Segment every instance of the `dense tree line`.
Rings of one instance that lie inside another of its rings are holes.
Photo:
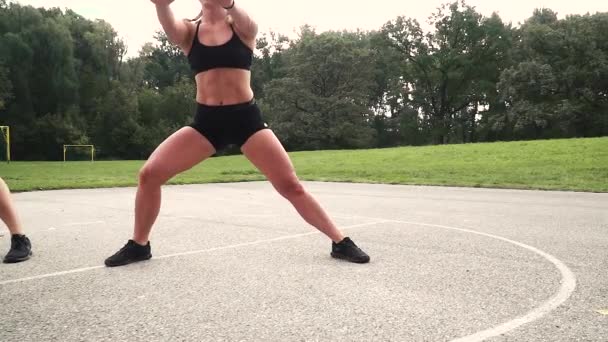
[[[442,5],[429,19],[433,30],[425,32],[416,20],[401,15],[372,32],[349,31],[316,33],[311,27],[303,27],[296,39],[290,40],[280,34],[270,33],[259,36],[252,74],[252,86],[270,124],[289,150],[343,149],[506,140],[597,136],[608,135],[608,21],[608,13],[568,16],[562,20],[550,9],[537,10],[518,28],[504,22],[496,13],[487,18],[462,1]],[[11,125],[13,155],[15,159],[57,160],[61,158],[63,144],[95,144],[101,157],[132,159],[146,158],[156,145],[174,130],[190,122],[195,106],[194,100],[195,85],[185,57],[160,33],[133,58],[126,58],[126,46],[109,24],[101,20],[91,21],[69,10],[33,8],[0,0],[0,125]]]

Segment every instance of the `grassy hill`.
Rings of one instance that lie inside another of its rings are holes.
[[[304,180],[454,186],[608,192],[608,138],[579,139],[491,143],[344,151],[323,151],[290,153],[299,176]],[[137,173],[144,161],[99,161],[95,162],[26,162],[0,163],[0,174],[14,191],[24,191],[49,189],[133,186],[137,184]],[[183,184],[264,180],[263,176],[242,156],[212,158],[172,180],[170,184]]]

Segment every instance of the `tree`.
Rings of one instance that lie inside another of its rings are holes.
[[[499,51],[503,51],[508,45],[499,42],[508,38],[506,34],[489,30],[493,23],[496,27],[496,18],[492,21],[488,21],[463,1],[443,5],[430,19],[430,23],[435,27],[435,31],[425,34],[416,20],[400,17],[384,26],[383,31],[388,41],[403,57],[408,63],[403,77],[407,80],[405,100],[414,108],[419,109],[424,118],[430,125],[434,143],[447,143],[455,124],[455,117],[464,110],[473,109],[481,102],[487,100],[487,84],[499,73],[490,69],[499,67],[496,56]]]
[[[369,126],[371,115],[368,104],[369,96],[372,86],[373,75],[371,55],[369,51],[369,41],[365,35],[359,33],[327,32],[319,35],[309,28],[304,27],[298,40],[294,42],[285,56],[288,77],[284,77],[271,81],[265,90],[264,108],[274,129],[290,149],[352,148],[369,146],[373,138],[373,131]]]
[[[608,22],[608,13],[568,16],[561,20],[551,9],[537,9],[518,29],[505,24],[497,14],[484,17],[462,0],[443,5],[429,18],[432,32],[424,32],[417,21],[401,16],[383,26],[379,31],[317,32],[305,25],[293,41],[275,32],[259,35],[250,83],[267,120],[289,150],[375,147],[520,139],[596,136],[608,134]],[[18,159],[59,159],[62,143],[94,143],[103,158],[146,158],[158,144],[173,131],[191,121],[195,106],[195,83],[185,55],[160,32],[133,58],[125,59],[126,46],[111,25],[101,20],[89,20],[71,10],[35,8],[4,0],[0,0],[0,117],[3,124],[10,125],[13,138],[13,155]]]
[[[534,14],[520,29],[520,40],[516,65],[504,71],[498,86],[507,105],[507,116],[503,121],[509,121],[519,138],[546,138],[605,135],[608,130],[608,44],[601,30],[608,28],[608,14],[600,13],[593,15],[571,16],[559,21],[554,11],[546,10],[536,10]]]
[[[413,107],[408,98],[408,79],[406,79],[407,63],[400,52],[393,48],[382,32],[372,32],[371,37],[371,51],[374,57],[374,72],[375,85],[371,94],[371,108],[374,114],[374,118],[372,127],[376,130],[375,134],[376,138],[375,147],[382,147],[423,144],[428,142],[427,133],[417,109]]]
[[[141,139],[139,140],[141,127],[137,122],[138,111],[137,108],[137,98],[118,82],[113,82],[112,87],[100,104],[98,110],[93,133],[94,144],[98,146],[101,156],[119,156],[127,159],[136,158],[140,158]]]
[[[286,36],[272,32],[268,34],[263,34],[256,40],[256,50],[260,52],[259,56],[254,54],[251,72],[251,85],[256,97],[261,98],[265,97],[264,88],[271,80],[286,76],[286,71],[284,57],[284,53],[289,47],[289,41]]]
[[[157,32],[155,38],[158,42],[158,46],[149,46],[141,51],[140,57],[147,59],[146,67],[145,80],[152,88],[161,89],[173,85],[183,78],[193,76],[186,58],[180,49],[170,43],[164,32]]]
[[[6,102],[12,98],[12,85],[9,79],[8,74],[8,69],[0,62],[0,110],[4,109],[6,105]]]

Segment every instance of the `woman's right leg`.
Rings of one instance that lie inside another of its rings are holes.
[[[176,175],[189,169],[211,156],[215,153],[215,148],[207,139],[194,129],[190,127],[184,127],[176,132],[159,145],[139,172],[139,184],[136,196],[135,207],[135,222],[133,240],[141,245],[147,245],[151,229],[159,213],[161,201],[161,186]]]
[[[184,127],[173,134],[157,147],[139,173],[139,183],[136,196],[135,207],[135,221],[133,237],[124,247],[105,261],[106,266],[112,267],[125,265],[133,262],[151,259],[149,240],[149,235],[153,225],[159,213],[161,201],[161,186],[174,176],[191,168],[214,154],[215,149],[208,139],[191,127]]]

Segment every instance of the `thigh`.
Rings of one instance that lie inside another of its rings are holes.
[[[215,153],[215,149],[208,139],[191,127],[183,127],[170,136],[159,145],[149,158],[143,169],[153,169],[154,174],[163,178],[169,179],[177,174],[187,170],[211,156]]]
[[[293,165],[286,151],[274,133],[267,128],[256,133],[248,139],[241,149],[244,155],[267,177],[269,181],[275,185],[279,184],[285,181],[290,181],[297,178]]]

